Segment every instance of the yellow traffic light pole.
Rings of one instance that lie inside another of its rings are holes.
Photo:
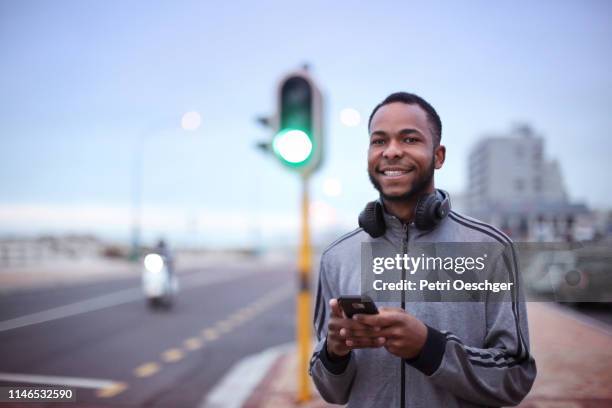
[[[309,205],[308,184],[309,176],[305,174],[301,176],[302,182],[302,224],[301,239],[298,262],[299,274],[299,284],[296,309],[297,317],[296,321],[298,352],[298,394],[297,398],[298,402],[305,402],[311,400],[310,382],[309,384],[308,371],[309,359],[311,351],[311,320],[310,316],[311,310],[310,281],[310,277],[312,266],[312,249],[310,240],[309,217]]]
[[[271,143],[260,144],[261,147],[274,153],[284,166],[300,173],[302,184],[302,194],[301,239],[298,258],[299,284],[296,306],[296,327],[298,366],[298,384],[297,402],[305,402],[311,400],[310,384],[308,374],[309,359],[311,351],[311,310],[310,277],[312,266],[312,249],[310,240],[308,183],[310,174],[320,167],[322,158],[323,134],[322,95],[308,71],[308,67],[304,65],[303,69],[287,74],[279,81],[277,89],[277,111],[273,118],[259,121],[275,130]]]

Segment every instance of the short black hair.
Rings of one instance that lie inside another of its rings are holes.
[[[372,119],[375,113],[383,106],[395,102],[399,102],[411,105],[417,105],[423,109],[426,113],[430,127],[430,131],[434,137],[434,146],[438,146],[440,144],[442,135],[442,123],[438,114],[431,104],[419,96],[415,94],[404,92],[397,92],[389,95],[373,109],[368,121],[368,131],[370,128]]]

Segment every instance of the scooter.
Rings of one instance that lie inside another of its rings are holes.
[[[155,253],[150,253],[144,257],[144,267],[142,277],[142,281],[143,291],[147,300],[149,307],[154,308],[163,306],[169,308],[173,305],[174,297],[178,292],[178,281],[175,275],[170,273],[167,260],[159,254]]]

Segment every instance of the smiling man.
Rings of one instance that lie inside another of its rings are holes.
[[[374,110],[369,119],[370,137],[370,147],[368,151],[368,172],[370,180],[381,196],[388,211],[401,219],[410,220],[413,215],[409,213],[415,208],[416,202],[424,193],[431,193],[434,189],[433,178],[434,170],[442,167],[445,157],[445,147],[440,145],[441,123],[437,114],[430,105],[421,99],[423,107],[416,103],[418,97],[408,94],[398,93],[390,96]],[[415,101],[409,104],[401,101]],[[429,120],[427,110],[432,117]]]
[[[519,278],[514,251],[504,251],[491,258],[491,269],[517,284],[506,302],[439,302],[409,301],[403,291],[399,302],[386,302],[376,315],[357,315],[349,320],[340,308],[337,299],[340,295],[361,295],[361,248],[364,243],[386,248],[392,253],[408,254],[416,243],[493,243],[512,248],[511,240],[494,227],[451,211],[449,194],[434,187],[434,171],[443,167],[446,151],[441,143],[442,125],[439,116],[430,104],[416,95],[400,92],[391,95],[374,108],[369,120],[368,175],[379,194],[379,200],[368,204],[358,219],[360,227],[332,243],[322,255],[314,319],[315,329],[319,340],[311,361],[310,373],[321,395],[329,402],[358,407],[465,407],[514,405],[519,403],[529,391],[536,375],[535,362],[529,351],[527,317],[523,298],[518,285]]]

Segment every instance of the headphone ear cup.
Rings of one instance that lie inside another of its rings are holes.
[[[415,208],[415,226],[420,230],[428,230],[434,227],[439,220],[436,216],[436,211],[440,204],[435,192],[432,194],[428,194],[422,197],[418,202]]]
[[[442,192],[444,198],[442,200],[436,210],[436,215],[439,220],[443,219],[447,216],[451,209],[450,200],[448,195],[446,192]]]
[[[359,214],[358,221],[360,227],[373,238],[377,238],[385,234],[386,226],[384,219],[382,205],[377,201],[372,201],[366,205],[363,211]]]

